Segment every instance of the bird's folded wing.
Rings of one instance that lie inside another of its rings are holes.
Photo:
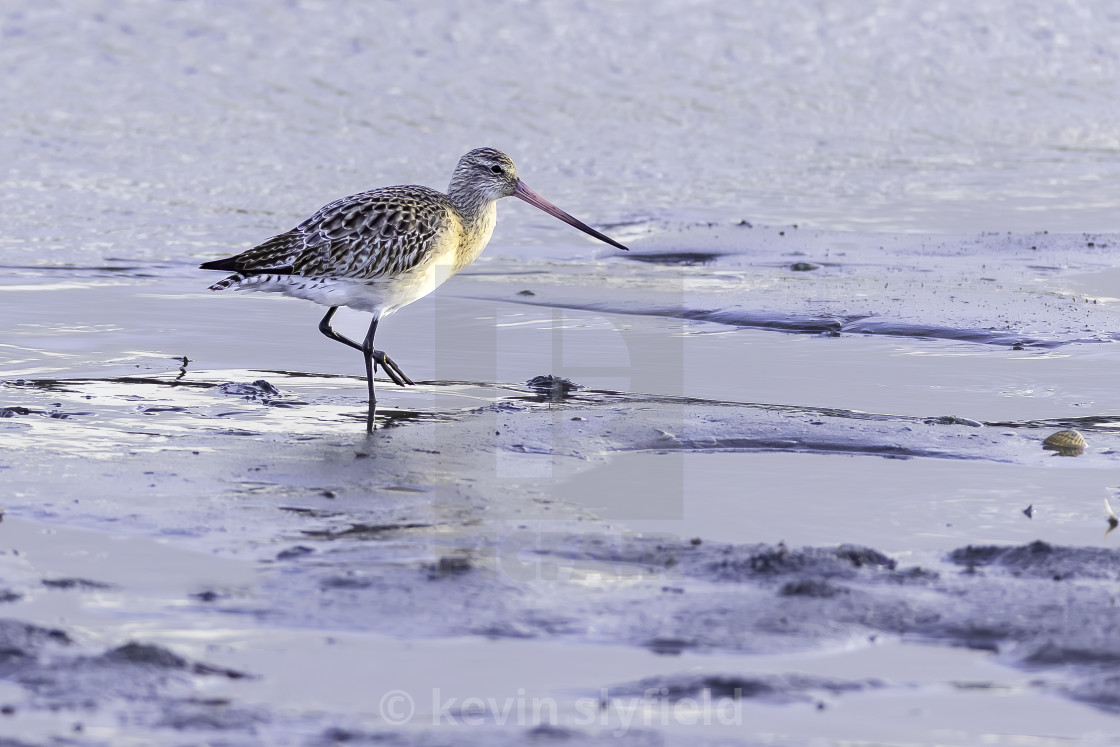
[[[340,199],[325,206],[294,229],[271,238],[260,245],[237,256],[210,264],[209,268],[239,272],[244,275],[269,274],[290,274],[315,278],[343,278],[361,281],[403,273],[422,261],[446,218],[451,203],[441,194],[423,187],[394,187],[374,190]]]

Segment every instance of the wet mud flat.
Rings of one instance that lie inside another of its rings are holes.
[[[953,241],[728,226],[648,227],[642,257],[484,261],[425,309],[400,313],[385,325],[385,346],[420,385],[406,390],[382,386],[382,428],[367,437],[359,361],[317,336],[311,306],[268,299],[207,297],[185,267],[9,269],[3,292],[26,300],[10,324],[0,388],[0,477],[3,481],[0,732],[33,744],[57,738],[81,744],[168,740],[306,744],[739,743],[820,739],[960,741],[1111,737],[1120,707],[1120,640],[1115,623],[1119,558],[1103,504],[1120,484],[1120,415],[1111,398],[1117,352],[1110,237],[995,236]],[[1046,436],[1072,427],[1085,434],[1089,447],[1075,458],[1042,449]],[[66,327],[75,304],[87,309],[83,329]]]

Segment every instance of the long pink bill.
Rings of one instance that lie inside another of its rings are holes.
[[[550,202],[525,185],[523,181],[518,180],[514,190],[513,195],[593,237],[622,250],[629,251],[627,247],[599,232],[575,218]]]

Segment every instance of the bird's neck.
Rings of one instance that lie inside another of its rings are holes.
[[[463,183],[453,177],[448,192],[448,196],[460,215],[466,235],[472,239],[482,238],[483,246],[492,232],[496,221],[496,201]]]
[[[464,215],[463,227],[464,231],[463,239],[459,245],[455,260],[455,271],[458,271],[475,260],[487,244],[493,232],[496,222],[496,201],[490,201],[474,212]]]
[[[494,202],[488,195],[478,189],[476,185],[472,185],[469,179],[456,172],[451,179],[447,194],[464,219],[471,220],[485,212],[487,207]]]

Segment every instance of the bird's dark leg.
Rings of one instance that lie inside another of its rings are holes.
[[[330,308],[319,324],[319,330],[326,336],[330,338],[360,351],[363,350],[362,345],[342,335],[333,329],[331,325],[331,320],[339,307],[335,306]]]
[[[367,432],[372,432],[374,423],[376,404],[373,374],[378,363],[386,373],[397,385],[415,384],[399,367],[393,360],[382,351],[374,349],[374,339],[379,319],[375,317],[360,348],[363,354],[365,361],[368,391],[369,397],[368,401]],[[329,329],[329,320],[332,310],[324,320]]]
[[[372,433],[374,429],[376,406],[376,401],[374,383],[373,338],[377,324],[377,319],[375,318],[370,328],[362,348],[364,358],[367,381],[368,393],[367,433]]]

